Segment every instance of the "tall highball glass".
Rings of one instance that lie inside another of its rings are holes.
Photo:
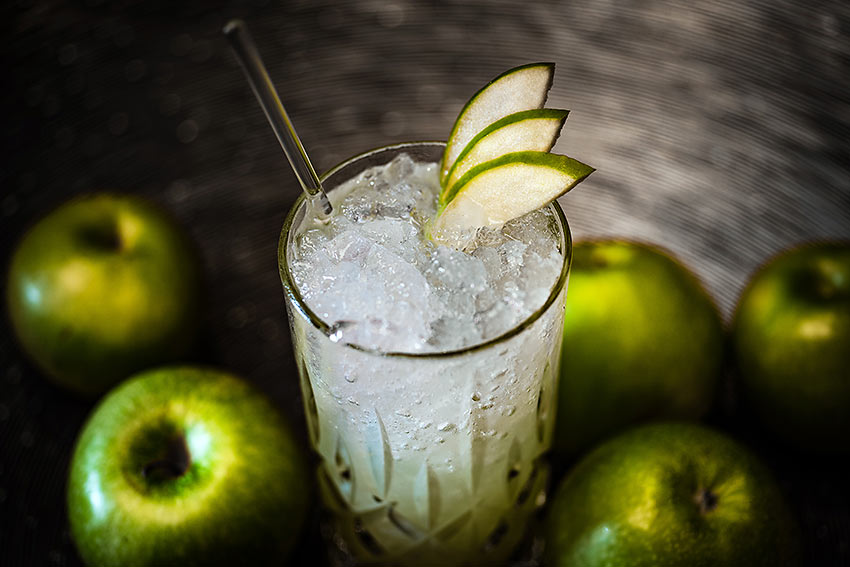
[[[335,544],[358,564],[400,565],[486,563],[509,558],[523,537],[534,511],[544,503],[548,472],[546,456],[552,440],[565,301],[572,246],[567,221],[557,201],[549,205],[554,220],[552,229],[563,261],[560,274],[544,304],[525,320],[495,338],[456,351],[419,353],[380,352],[338,341],[331,321],[323,321],[304,301],[290,271],[292,239],[311,208],[303,197],[297,201],[285,221],[279,243],[278,258],[311,444],[319,458],[318,482],[322,500],[333,519]],[[444,146],[440,142],[420,142],[387,147],[349,159],[321,177],[327,192],[368,168],[386,163],[403,151],[418,161],[439,162]]]

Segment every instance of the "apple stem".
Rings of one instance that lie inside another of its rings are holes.
[[[695,496],[695,500],[699,506],[701,514],[704,515],[714,510],[718,504],[718,496],[709,489],[700,489]]]
[[[189,451],[184,438],[181,434],[171,438],[166,445],[165,454],[160,458],[145,464],[142,470],[142,476],[146,479],[155,482],[161,482],[181,477],[185,474],[191,463],[191,459]]]

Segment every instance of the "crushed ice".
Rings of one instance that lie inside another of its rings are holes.
[[[558,277],[562,262],[553,215],[548,210],[536,211],[496,229],[478,229],[461,251],[435,244],[424,237],[424,224],[436,213],[437,164],[419,164],[402,154],[384,167],[372,168],[333,190],[330,195],[338,214],[326,226],[315,222],[300,230],[290,255],[292,274],[307,304],[332,327],[332,340],[384,351],[421,352],[459,349],[500,335],[525,319],[544,303]]]

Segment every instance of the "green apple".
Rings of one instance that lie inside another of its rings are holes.
[[[107,395],[86,423],[74,451],[68,487],[68,506],[72,535],[83,560],[89,565],[241,565],[280,564],[299,536],[309,501],[310,485],[302,454],[285,422],[265,398],[241,380],[220,371],[188,367],[167,367],[138,374]]]
[[[95,194],[75,199],[48,214],[26,233],[13,254],[7,280],[7,304],[12,326],[23,348],[47,376],[60,385],[89,396],[103,392],[118,381],[143,368],[184,358],[191,350],[197,337],[201,307],[201,277],[197,253],[184,232],[168,215],[145,200],[127,195]]]
[[[717,309],[694,275],[669,254],[654,246],[618,240],[602,240],[578,243],[574,247],[566,306],[555,444],[556,450],[565,455],[575,454],[632,423],[659,418],[697,419],[709,409],[723,365],[724,333]]]
[[[605,443],[588,455],[572,470],[556,492],[548,517],[546,551],[548,566],[593,567],[656,567],[661,566],[718,567],[788,567],[800,564],[800,546],[796,525],[771,474],[752,454],[724,435],[694,424],[667,423],[641,426]]]
[[[838,453],[850,451],[850,314],[850,242],[813,244],[786,251],[765,264],[753,277],[740,298],[733,324],[733,340],[741,382],[745,396],[763,422],[780,436],[796,445],[813,451]]]

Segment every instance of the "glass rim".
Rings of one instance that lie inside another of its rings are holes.
[[[384,351],[366,347],[352,343],[336,343],[341,346],[380,357],[421,359],[453,357],[486,349],[505,342],[524,331],[534,323],[553,305],[565,286],[572,260],[573,248],[572,237],[566,216],[557,199],[546,206],[553,210],[562,228],[563,260],[559,277],[553,285],[545,302],[527,317],[504,332],[490,339],[457,349],[420,352]],[[303,192],[293,204],[286,217],[280,235],[278,245],[278,265],[281,281],[291,303],[310,323],[313,327],[330,339],[332,327],[320,317],[307,305],[290,273],[286,252],[288,238],[297,213],[305,202],[306,196]],[[445,141],[421,141],[417,142],[406,142],[378,147],[350,157],[319,176],[322,182],[340,170],[358,161],[382,152],[401,150],[409,147],[436,146],[445,147]]]

